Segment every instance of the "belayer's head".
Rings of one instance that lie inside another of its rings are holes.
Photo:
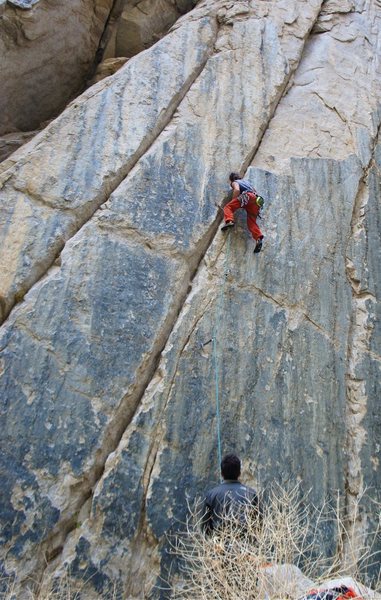
[[[221,473],[224,480],[236,480],[239,478],[241,471],[241,462],[237,455],[231,453],[224,456],[221,462]]]

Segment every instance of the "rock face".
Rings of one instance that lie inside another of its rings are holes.
[[[115,73],[125,64],[128,59],[126,58],[111,58],[103,61],[98,65],[95,75],[93,79],[93,83],[96,83],[109,76]]]
[[[33,131],[31,132],[16,132],[10,133],[5,135],[0,138],[0,162],[4,160],[14,152],[21,146],[34,137],[39,131]]]
[[[6,2],[2,0],[0,4],[0,54],[2,58],[1,70],[0,135],[19,131],[26,132],[38,128],[40,124],[58,113],[79,90],[83,89],[85,80],[94,61],[94,57],[110,11],[112,7],[112,0],[70,0],[69,2],[32,0],[14,0]]]
[[[193,8],[197,2],[192,0],[119,0],[114,5],[113,13],[106,30],[103,42],[104,58],[123,57],[129,58],[149,47],[164,35],[180,16]]]
[[[261,488],[272,482],[300,481],[303,489],[311,489],[316,504],[339,493],[355,535],[365,535],[376,515],[366,502],[359,517],[352,505],[367,486],[380,489],[379,437],[380,297],[380,169],[380,5],[369,0],[232,2],[204,0],[155,45],[131,58],[117,73],[92,87],[2,167],[0,198],[0,251],[2,328],[0,342],[2,466],[2,569],[23,579],[41,574],[46,565],[54,577],[66,572],[88,586],[90,597],[104,597],[113,587],[130,599],[157,595],[156,578],[167,579],[170,566],[164,538],[186,515],[186,503],[218,479],[214,367],[218,366],[223,451],[237,451],[244,459],[244,480]],[[218,231],[228,171],[241,169],[267,200],[264,219],[265,247],[256,257],[242,215],[228,237]],[[327,534],[331,547],[335,542],[334,531]]]

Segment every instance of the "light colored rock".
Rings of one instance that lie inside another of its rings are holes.
[[[266,132],[260,149],[255,158],[255,165],[280,172],[287,170],[290,158],[296,156],[302,157],[343,159],[354,153],[360,157],[364,167],[369,163],[372,145],[380,121],[381,38],[378,26],[380,8],[374,3],[367,1],[365,10],[362,2],[341,3],[343,13],[337,11],[336,3],[326,2],[322,14],[333,19],[331,28],[326,32],[312,35],[288,93],[282,100],[275,115]],[[359,5],[358,11],[353,7]]]
[[[21,292],[32,288],[2,327],[0,367],[4,502],[2,506],[5,569],[23,576],[40,574],[47,556],[50,574],[70,574],[92,599],[104,597],[111,585],[127,598],[148,597],[158,577],[168,580],[172,566],[165,535],[186,517],[186,500],[200,494],[218,478],[214,373],[211,338],[217,338],[223,451],[236,451],[245,459],[244,478],[249,483],[263,488],[270,482],[299,482],[318,504],[339,494],[350,509],[350,496],[380,482],[378,401],[380,352],[380,146],[376,140],[380,119],[373,91],[378,87],[375,57],[379,42],[377,5],[366,3],[352,15],[345,4],[334,18],[334,29],[345,30],[350,16],[359,32],[363,26],[373,51],[357,55],[353,77],[368,84],[348,110],[348,137],[335,154],[323,135],[327,126],[325,109],[306,103],[303,118],[292,121],[289,99],[294,89],[298,107],[304,92],[299,78],[318,63],[319,82],[342,80],[332,74],[333,61],[323,61],[321,44],[337,57],[344,42],[326,31],[304,43],[317,20],[321,2],[214,2],[206,0],[176,24],[171,34],[85,94],[13,159],[8,160],[3,170],[3,248],[8,279],[3,293],[6,315]],[[229,238],[217,231],[228,171],[250,166],[246,174],[268,201],[264,215],[265,247],[256,257],[242,215]],[[328,551],[335,547],[337,532],[333,525],[321,545]],[[147,86],[138,98],[131,92],[136,73]],[[310,156],[308,143],[320,138],[321,150]],[[369,525],[376,517],[368,504],[361,505]],[[337,83],[338,104],[347,90]],[[49,268],[64,243],[61,261]],[[294,122],[294,145],[286,122]],[[363,49],[365,37],[358,36],[357,45]],[[359,526],[350,510],[354,531]],[[289,79],[299,64],[294,83]]]
[[[124,57],[130,58],[149,47],[167,33],[169,29],[181,15],[192,9],[196,3],[196,0],[175,1],[171,0],[132,0],[121,0],[117,6],[117,14],[110,22],[105,33],[106,40],[103,58]]]
[[[113,58],[107,59],[103,61],[98,66],[95,75],[93,79],[92,84],[94,84],[111,75],[115,73],[125,64],[128,59],[126,58],[121,57],[117,58]]]
[[[3,5],[0,23],[0,54],[2,58],[0,81],[1,88],[0,107],[0,135],[17,129],[26,132],[39,128],[40,124],[55,115],[64,108],[68,101],[82,89],[94,61],[95,54],[109,13],[113,4],[112,0],[72,0],[68,2],[53,1],[47,2],[31,0],[14,0]]]
[[[189,22],[146,53],[135,58],[113,77],[99,83],[74,102],[64,113],[18,153],[16,164],[9,158],[0,177],[0,310],[2,319],[31,286],[55,260],[65,243],[91,216],[123,179],[170,120],[179,102],[201,70],[212,50],[216,35],[216,25],[213,18],[206,17],[200,22]],[[190,44],[190,50],[181,62],[176,57]],[[49,172],[46,178],[40,175],[49,163]],[[158,61],[161,65],[160,76],[157,70]]]
[[[272,565],[261,569],[259,597],[267,598],[282,597],[289,598],[298,598],[314,587],[313,581],[305,576],[299,568],[291,564],[283,564],[281,565]]]
[[[36,135],[39,131],[32,131],[30,132],[14,132],[0,137],[0,161],[2,161],[9,157],[10,155]]]

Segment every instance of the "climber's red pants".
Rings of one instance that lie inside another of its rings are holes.
[[[263,237],[263,235],[256,221],[260,209],[256,203],[256,195],[249,192],[247,195],[249,199],[248,203],[243,206],[240,197],[235,198],[228,203],[224,208],[224,218],[225,222],[230,221],[234,221],[234,212],[238,209],[242,208],[246,210],[247,216],[247,224],[248,228],[252,235],[255,241]]]

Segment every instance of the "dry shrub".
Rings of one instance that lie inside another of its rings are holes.
[[[372,544],[379,540],[378,531],[366,538],[372,540],[368,546],[352,523],[341,519],[339,505],[333,509],[327,504],[319,510],[308,501],[308,496],[301,496],[298,485],[289,491],[275,486],[261,502],[262,510],[260,515],[246,508],[243,515],[226,517],[220,531],[212,536],[206,537],[200,529],[202,514],[200,504],[189,511],[190,515],[183,532],[170,539],[171,550],[180,565],[181,575],[176,584],[165,586],[167,592],[171,589],[173,598],[188,600],[282,600],[300,598],[306,591],[328,579],[350,575],[353,579],[361,580],[360,572],[364,564],[375,563],[380,571],[380,553],[373,550]],[[6,600],[92,600],[91,585],[91,577],[82,581],[72,581],[68,573],[60,578],[48,576],[41,582],[26,590],[24,586],[22,591],[10,580],[0,582],[0,598]],[[327,533],[337,541],[337,551],[329,557],[326,551]],[[115,600],[121,596],[114,588],[103,596],[104,600]],[[373,596],[362,592],[361,597],[370,600]],[[356,511],[352,511],[352,519],[356,522]],[[375,510],[379,511],[379,505],[375,504]]]
[[[351,562],[350,552],[346,552],[344,562],[342,541],[349,529],[339,517],[339,509],[331,507],[327,504],[318,509],[311,504],[306,496],[301,497],[300,488],[297,486],[289,491],[276,486],[268,493],[266,501],[262,501],[261,517],[251,508],[246,507],[244,517],[245,527],[242,526],[242,514],[225,517],[221,528],[211,536],[206,536],[201,529],[202,513],[200,503],[191,511],[184,531],[170,540],[172,551],[179,561],[183,578],[173,585],[173,597],[185,600],[270,600],[302,597],[304,593],[326,580],[344,576],[359,578],[359,543],[362,562],[380,558],[372,555],[371,547],[363,545],[361,541],[346,543],[346,547],[356,548]],[[337,551],[327,557],[327,532],[332,536],[331,545],[337,543]]]

